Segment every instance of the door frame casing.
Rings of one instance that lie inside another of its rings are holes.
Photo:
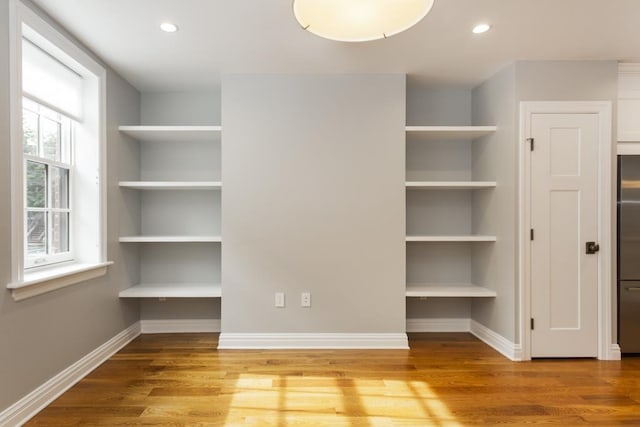
[[[614,343],[612,330],[613,320],[613,279],[612,261],[614,240],[613,235],[615,216],[611,213],[615,206],[613,186],[615,182],[613,163],[615,146],[612,142],[612,101],[524,101],[520,103],[519,168],[519,276],[518,280],[519,310],[519,336],[522,349],[522,360],[531,360],[531,331],[530,327],[531,309],[531,259],[529,234],[531,227],[531,180],[530,171],[531,151],[526,141],[531,131],[531,118],[533,114],[596,114],[598,118],[598,180],[597,197],[598,203],[597,222],[598,226],[597,237],[600,247],[600,254],[598,258],[598,319],[597,323],[598,359],[605,360],[620,360],[620,351],[618,345]]]

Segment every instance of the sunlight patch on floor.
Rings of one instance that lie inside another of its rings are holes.
[[[330,425],[334,426],[349,425],[374,426],[416,425],[433,426],[461,426],[445,404],[425,382],[396,380],[335,378],[318,376],[302,376],[241,374],[238,379],[234,388],[220,391],[230,397],[226,422],[230,424],[238,423],[274,425],[280,426],[295,425]]]

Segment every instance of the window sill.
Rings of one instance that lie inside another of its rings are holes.
[[[91,264],[73,264],[45,269],[25,274],[22,281],[7,284],[7,288],[12,291],[12,296],[15,301],[19,301],[81,282],[105,275],[108,266],[113,264],[112,260],[106,262]]]

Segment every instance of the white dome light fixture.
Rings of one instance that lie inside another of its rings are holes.
[[[433,6],[434,0],[293,0],[293,11],[297,20],[304,29],[318,36],[335,41],[358,42],[368,41],[386,38],[406,30],[420,22],[429,12]]]

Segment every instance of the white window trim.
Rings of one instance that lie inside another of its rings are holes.
[[[6,287],[12,291],[12,295],[15,301],[19,301],[81,282],[105,275],[108,266],[113,264],[112,260],[107,262],[92,264],[69,263],[36,271],[31,271],[23,276],[23,281],[10,284]]]
[[[106,230],[107,195],[106,176],[106,70],[85,52],[18,0],[10,0],[10,89],[11,111],[11,176],[12,234],[11,238],[12,260],[11,283],[7,285],[16,301],[35,296],[104,275],[111,262],[107,261]],[[99,207],[98,260],[90,263],[68,263],[25,271],[24,206],[22,135],[22,107],[21,46],[23,35],[23,23],[47,39],[52,45],[52,50],[62,51],[76,60],[90,72],[98,78],[98,122],[97,126],[99,161]]]

